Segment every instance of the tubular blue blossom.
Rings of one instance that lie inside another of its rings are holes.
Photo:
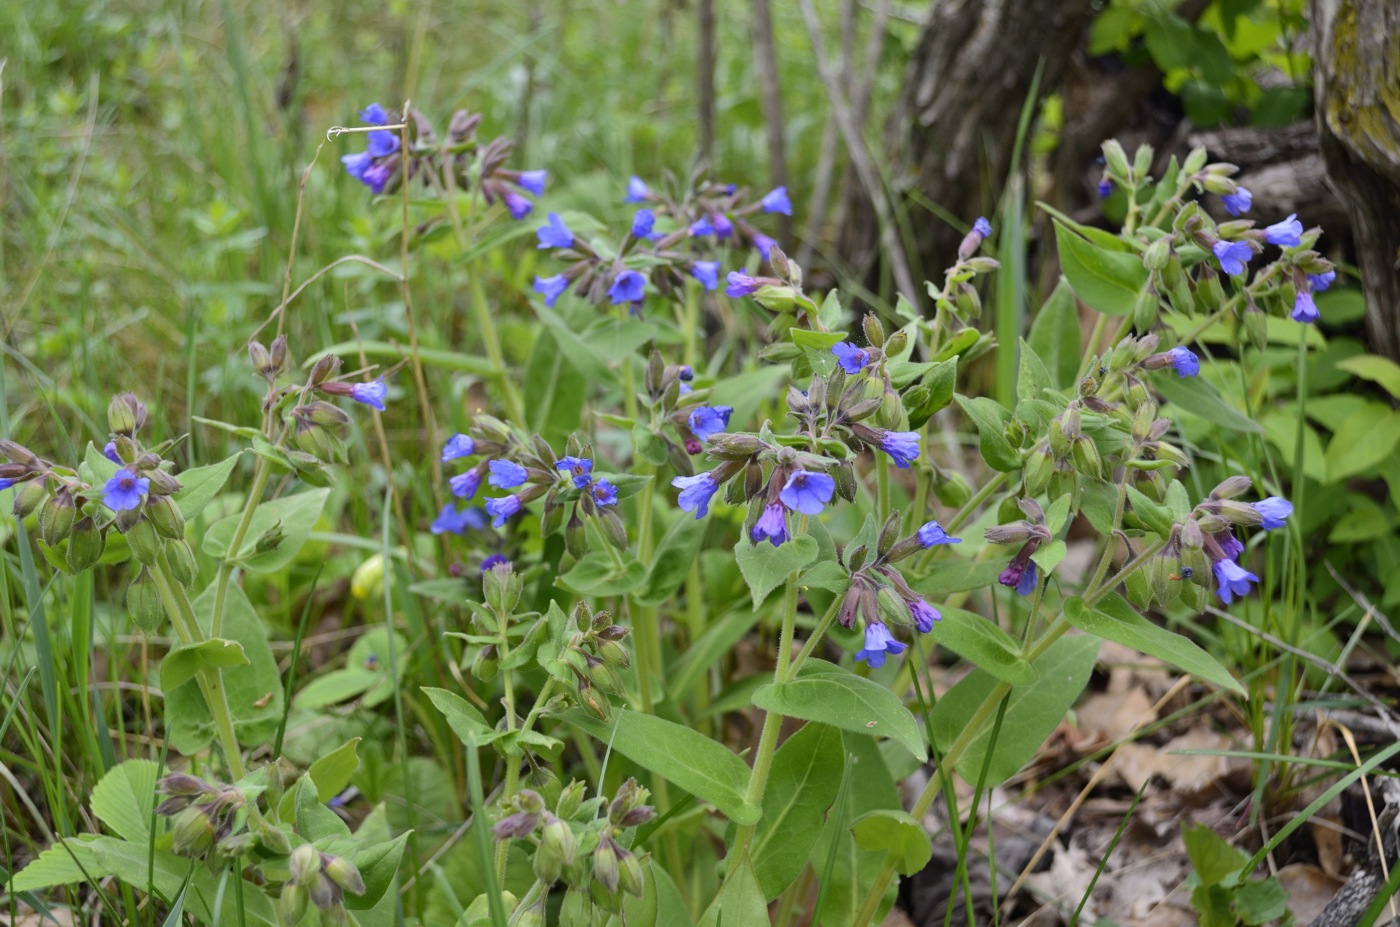
[[[1298,247],[1301,243],[1301,236],[1303,232],[1303,226],[1297,219],[1295,214],[1290,214],[1286,219],[1266,227],[1264,231],[1266,240],[1270,243],[1282,247]]]
[[[445,444],[442,451],[441,461],[445,463],[455,459],[472,456],[475,452],[474,440],[468,435],[457,433],[452,436]]]
[[[1016,587],[1017,593],[1022,596],[1029,596],[1034,592],[1037,584],[1037,568],[1033,561],[1028,563],[1027,567]]]
[[[475,468],[466,472],[453,477],[449,479],[449,486],[454,495],[465,500],[470,500],[475,494],[481,482],[481,472]]]
[[[1269,531],[1284,527],[1285,521],[1293,512],[1293,506],[1289,501],[1280,497],[1273,496],[1252,504],[1253,508],[1263,516],[1262,529]]]
[[[375,195],[381,194],[394,172],[394,165],[392,161],[381,161],[369,165],[364,171],[360,179],[368,186]]]
[[[592,489],[594,500],[600,506],[611,506],[616,504],[618,500],[618,493],[616,488],[607,478],[600,478]]]
[[[491,486],[504,489],[514,488],[523,484],[529,476],[526,468],[517,463],[508,460],[498,459],[489,462],[490,475],[488,481]]]
[[[1246,187],[1238,186],[1234,194],[1223,194],[1222,199],[1225,210],[1232,216],[1240,216],[1249,210],[1252,205],[1252,194]]]
[[[677,476],[671,481],[671,485],[681,490],[678,497],[678,503],[683,512],[695,511],[697,519],[702,518],[708,513],[708,507],[712,497],[719,488],[711,472],[705,472],[691,477]]]
[[[787,530],[786,517],[784,506],[780,503],[773,503],[766,506],[751,531],[751,538],[756,545],[766,539],[775,547],[784,543],[789,537]]]
[[[855,654],[855,660],[867,662],[872,668],[880,668],[884,663],[887,655],[899,655],[907,647],[893,638],[884,624],[878,621],[867,622],[865,633],[865,647]]]
[[[837,358],[839,366],[849,375],[858,374],[869,361],[869,352],[850,342],[840,342],[832,346],[831,353]]]
[[[548,171],[544,170],[532,170],[521,172],[517,180],[518,185],[536,196],[542,196],[545,191]]]
[[[537,231],[538,244],[536,249],[555,248],[568,248],[572,246],[574,239],[574,235],[557,213],[550,212],[547,218],[547,224],[539,227]]]
[[[767,193],[761,200],[762,210],[767,213],[776,213],[792,216],[792,206],[785,186],[780,186]]]
[[[530,200],[512,191],[506,191],[502,197],[509,213],[514,220],[522,220],[532,212],[533,204]]]
[[[399,150],[399,137],[392,131],[380,130],[367,133],[367,151],[342,156],[341,160],[350,176],[370,187],[373,193],[380,194],[391,174],[390,167],[381,161]],[[389,123],[388,115],[379,104],[375,103],[360,112],[361,120],[372,125],[385,125]]]
[[[488,499],[485,503],[486,512],[493,517],[493,526],[498,528],[503,527],[507,519],[519,512],[521,508],[521,502],[517,495],[512,494],[498,499]]]
[[[357,383],[352,387],[351,396],[356,401],[370,406],[381,412],[385,411],[384,400],[387,394],[387,388],[382,378],[366,383]]]
[[[961,543],[961,539],[949,536],[940,524],[935,520],[926,523],[920,527],[917,533],[921,545],[925,548],[930,548],[937,545]]]
[[[565,456],[557,462],[556,467],[561,473],[572,478],[575,487],[581,489],[587,486],[592,481],[591,472],[593,465],[593,460],[571,456]]]
[[[1246,266],[1253,256],[1253,251],[1246,242],[1231,242],[1222,240],[1217,242],[1212,246],[1212,250],[1224,272],[1231,276],[1240,276],[1246,272]]]
[[[769,259],[771,250],[778,245],[776,240],[768,236],[759,233],[753,235],[752,240],[753,245],[761,254],[765,260]]]
[[[1308,274],[1307,278],[1311,286],[1312,292],[1323,292],[1327,290],[1336,279],[1337,273],[1335,270],[1329,270],[1322,274]]]
[[[941,620],[941,613],[935,608],[930,605],[920,596],[907,601],[917,632],[928,634],[932,629],[934,622]]]
[[[149,489],[150,482],[148,478],[136,476],[132,471],[124,468],[118,470],[104,486],[103,495],[103,503],[114,511],[123,511],[138,508]]]
[[[1105,177],[1098,182],[1097,190],[1097,194],[1101,199],[1111,196],[1113,189],[1113,183],[1109,178]]]
[[[688,420],[689,427],[696,437],[702,441],[706,441],[713,435],[724,431],[728,424],[733,408],[728,406],[698,406],[690,414]]]
[[[1184,346],[1178,346],[1167,352],[1171,365],[1181,379],[1198,375],[1200,366],[1198,356]]]
[[[654,232],[655,214],[651,209],[641,209],[635,214],[630,233],[638,239],[653,240],[660,237],[659,233]]]
[[[1236,559],[1244,550],[1244,546],[1239,540],[1232,529],[1228,528],[1224,531],[1213,535],[1214,540],[1218,543],[1225,558]]]
[[[919,433],[915,432],[899,432],[885,431],[878,448],[891,457],[897,467],[903,469],[909,467],[912,461],[918,458],[920,453]]]
[[[1294,321],[1305,324],[1311,324],[1317,322],[1320,316],[1312,295],[1307,289],[1300,288],[1296,291],[1295,304],[1291,312],[1291,317]]]
[[[989,222],[985,217],[979,217],[974,223],[973,230],[984,238],[989,237],[992,233],[992,227]]]
[[[716,234],[716,229],[711,223],[708,216],[703,216],[689,225],[689,234],[693,237],[702,237]]]
[[[991,235],[992,228],[986,217],[979,217],[974,223],[973,227],[960,243],[958,250],[958,260],[965,260],[973,256],[985,238]]]
[[[791,510],[808,515],[817,515],[833,497],[835,488],[834,480],[824,473],[802,470],[797,470],[790,474],[778,497]]]
[[[506,556],[500,553],[494,553],[483,559],[481,566],[481,572],[484,573],[494,568],[495,566],[503,564],[509,566],[510,562]]]
[[[1002,585],[1015,588],[1018,594],[1025,596],[1033,592],[1036,586],[1036,568],[1034,562],[1029,559],[1029,554],[1024,550],[1017,555],[1002,572],[999,576],[998,581]]]
[[[121,465],[123,462],[118,453],[114,442],[109,441],[105,444],[102,452],[104,456],[113,463]]]
[[[12,488],[15,484],[15,480],[7,478],[0,478],[0,492]]]
[[[644,202],[649,192],[647,184],[640,178],[634,175],[629,180],[627,186],[627,192],[623,202],[630,203],[637,203]]]
[[[430,527],[431,532],[435,534],[451,533],[460,535],[464,534],[468,526],[468,520],[466,516],[466,511],[460,511],[451,503],[447,503],[442,509]]]
[[[570,281],[562,274],[558,274],[548,277],[535,277],[533,290],[544,295],[546,306],[552,308],[558,299],[568,288]]]
[[[726,278],[727,285],[725,291],[730,298],[741,298],[752,294],[763,286],[755,279],[740,271],[733,271],[728,274]]]
[[[722,240],[732,235],[734,230],[733,223],[728,217],[721,213],[716,213],[711,219],[712,228],[716,237]]]
[[[1235,596],[1243,597],[1250,592],[1250,583],[1259,581],[1256,575],[1245,570],[1232,560],[1224,559],[1215,562],[1214,571],[1217,582],[1217,591],[1224,604],[1230,604]]]
[[[629,269],[621,272],[612,283],[607,292],[612,304],[615,305],[626,302],[639,303],[643,300],[645,293],[645,279],[639,272]]]
[[[697,261],[692,265],[691,275],[700,282],[706,291],[715,291],[718,286],[718,276],[721,262],[715,261]]]

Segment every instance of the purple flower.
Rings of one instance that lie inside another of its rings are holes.
[[[718,275],[721,263],[717,261],[696,261],[692,266],[691,275],[701,283],[706,291],[715,291],[718,286]]]
[[[979,217],[974,223],[973,230],[983,238],[989,237],[992,233],[992,227],[989,222],[985,217]]]
[[[528,199],[512,191],[506,191],[502,197],[510,215],[516,220],[522,220],[533,211],[533,203]]]
[[[790,538],[787,531],[786,516],[784,506],[780,503],[773,503],[766,506],[751,531],[751,538],[756,545],[766,539],[775,547],[779,546]]]
[[[678,369],[678,376],[680,380],[688,382],[693,380],[694,374],[692,367],[689,365],[681,365]]]
[[[382,126],[388,124],[389,120],[387,113],[378,102],[369,105],[359,113],[361,120],[369,124]]]
[[[379,162],[399,150],[399,138],[394,132],[381,130],[369,132],[367,136],[368,147],[366,151],[342,156],[341,160],[350,176],[370,187],[375,194],[381,193],[391,173],[390,166]],[[387,125],[389,121],[387,113],[376,102],[360,112],[361,120],[372,125]]]
[[[132,471],[121,467],[104,486],[103,501],[112,511],[122,511],[138,508],[149,489],[149,478],[136,476]]]
[[[917,459],[920,453],[919,433],[915,432],[899,432],[885,431],[878,447],[891,457],[899,469],[908,468],[913,460]]]
[[[503,527],[507,519],[519,512],[521,508],[521,502],[517,495],[512,494],[498,499],[490,499],[485,502],[486,513],[493,517],[493,526],[498,528]]]
[[[711,472],[705,472],[691,477],[677,476],[671,481],[671,485],[681,490],[678,497],[678,503],[683,512],[695,511],[697,519],[704,517],[708,512],[708,506],[713,495],[719,488]]]
[[[647,240],[654,240],[660,237],[659,233],[654,232],[655,214],[651,209],[641,209],[635,214],[632,225],[631,234],[638,239]]]
[[[468,435],[456,433],[444,445],[441,457],[441,461],[445,463],[455,459],[472,456],[475,452],[474,440]]]
[[[778,497],[790,509],[806,515],[815,515],[820,513],[825,504],[830,502],[834,494],[835,487],[834,480],[824,473],[802,470],[797,470],[790,474]]]
[[[1252,205],[1252,194],[1246,187],[1238,186],[1234,194],[1226,194],[1222,196],[1222,201],[1227,212],[1232,216],[1240,216],[1249,210]]]
[[[512,488],[522,485],[528,477],[528,471],[522,466],[512,461],[506,460],[491,460],[489,464],[490,476],[487,482],[492,486],[504,489]]]
[[[469,524],[467,514],[468,510],[458,511],[453,504],[447,503],[430,526],[431,532],[435,534],[451,533],[460,535],[464,534]]]
[[[788,216],[792,216],[792,206],[785,186],[779,186],[771,191],[762,198],[761,203],[763,211],[769,213],[779,213]]]
[[[1227,528],[1226,530],[1213,536],[1215,540],[1220,546],[1225,558],[1236,559],[1244,550],[1244,546],[1235,535],[1232,529]]]
[[[568,288],[570,281],[562,274],[557,274],[549,277],[536,277],[534,283],[534,290],[544,295],[546,306],[552,308],[557,300]]]
[[[702,216],[690,225],[689,230],[689,234],[693,237],[702,237],[716,234],[716,230],[709,220],[708,216]]]
[[[716,213],[711,218],[711,222],[714,234],[721,240],[731,236],[734,229],[733,224],[729,218],[721,213]]]
[[[1212,245],[1212,250],[1220,264],[1221,268],[1230,276],[1240,276],[1246,272],[1246,264],[1253,258],[1253,251],[1246,242],[1230,242],[1221,240]]]
[[[645,293],[645,278],[638,272],[630,269],[621,271],[608,289],[608,295],[613,305],[626,302],[639,303],[643,300]]]
[[[473,497],[479,487],[481,480],[481,471],[475,468],[449,479],[449,486],[453,494],[459,498],[469,500]]]
[[[1030,595],[1036,589],[1036,568],[1034,562],[1030,560],[1028,553],[1019,553],[1000,574],[998,582],[1003,585],[1015,588],[1018,593],[1023,596]]]
[[[1233,601],[1233,597],[1247,595],[1250,590],[1250,583],[1259,581],[1257,576],[1245,570],[1232,560],[1223,559],[1215,562],[1214,571],[1217,582],[1217,591],[1222,601],[1228,605]]]
[[[700,406],[691,411],[688,421],[691,431],[702,441],[708,440],[712,435],[724,431],[728,424],[733,408],[728,406]]]
[[[732,298],[741,298],[752,294],[763,286],[755,279],[740,271],[732,271],[726,277],[726,295]]]
[[[1274,496],[1251,504],[1253,508],[1263,516],[1262,529],[1269,531],[1284,527],[1285,521],[1293,512],[1293,507],[1291,503],[1283,498]]]
[[[538,249],[553,248],[568,248],[572,246],[574,239],[573,233],[556,213],[550,212],[546,224],[537,229]]]
[[[920,527],[917,533],[921,544],[925,548],[930,548],[937,545],[961,543],[961,539],[949,536],[938,522],[934,520],[926,523]]]
[[[1291,313],[1291,318],[1297,322],[1307,324],[1315,323],[1320,318],[1320,314],[1316,307],[1312,294],[1306,289],[1300,289],[1296,291],[1294,308]]]
[[[356,401],[370,406],[381,412],[385,410],[384,400],[387,394],[387,388],[382,378],[366,383],[357,383],[352,387],[351,396]]]
[[[1337,274],[1335,270],[1330,270],[1322,274],[1308,274],[1307,278],[1311,286],[1311,290],[1315,292],[1323,292],[1327,290],[1335,280]]]
[[[544,194],[547,177],[547,170],[532,170],[521,172],[516,182],[523,188],[536,196],[540,196]]]
[[[556,465],[557,469],[563,474],[571,477],[576,488],[581,489],[587,486],[591,481],[591,472],[593,465],[593,461],[589,459],[570,456],[566,456],[558,461]]]
[[[1198,375],[1200,366],[1198,357],[1190,350],[1183,346],[1178,346],[1166,352],[1171,365],[1181,379]]]
[[[15,485],[15,480],[7,478],[0,478],[0,492],[9,489]]]
[[[935,608],[931,606],[920,596],[907,601],[917,631],[925,634],[930,632],[935,621],[941,620],[941,613]]]
[[[754,247],[759,250],[765,260],[769,259],[771,250],[778,245],[776,240],[760,233],[755,233],[752,238],[752,242]]]
[[[382,193],[393,173],[395,165],[392,161],[380,161],[372,164],[365,170],[361,179],[371,190],[376,196]]]
[[[592,491],[595,502],[600,506],[611,506],[616,504],[618,500],[618,493],[616,488],[607,478],[600,478],[594,486]]]
[[[509,566],[510,562],[507,557],[500,553],[494,553],[483,559],[481,566],[481,571],[483,574],[497,566],[503,564]]]
[[[1112,195],[1114,185],[1110,178],[1104,177],[1098,182],[1097,189],[1097,195],[1101,198],[1106,198]]]
[[[340,159],[345,167],[348,174],[358,181],[364,182],[365,173],[372,165],[374,160],[369,151],[343,155]]]
[[[865,633],[865,647],[856,653],[855,659],[864,661],[873,668],[880,668],[884,663],[887,655],[899,655],[907,647],[893,638],[884,624],[878,621],[867,622]]]
[[[1037,569],[1035,564],[1032,560],[1028,564],[1020,580],[1016,586],[1017,593],[1022,596],[1029,596],[1034,592],[1037,584]]]
[[[649,191],[647,184],[640,178],[636,176],[632,176],[627,185],[627,192],[623,202],[630,203],[639,203],[645,201]]]
[[[113,463],[120,466],[123,462],[116,449],[115,443],[110,441],[105,444],[102,452],[104,456]]]
[[[1265,238],[1270,243],[1282,247],[1298,247],[1301,243],[1301,236],[1303,232],[1303,226],[1297,219],[1295,214],[1290,214],[1286,219],[1265,228]]]
[[[836,356],[838,363],[848,375],[858,374],[869,361],[869,352],[850,342],[840,342],[832,346],[831,353]]]

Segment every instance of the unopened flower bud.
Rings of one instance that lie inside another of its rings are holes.
[[[1254,482],[1248,477],[1237,475],[1227,478],[1216,486],[1209,495],[1213,499],[1232,499],[1250,490]]]
[[[980,318],[982,307],[980,297],[976,289],[968,283],[964,282],[958,285],[955,295],[955,303],[958,316],[965,321],[972,321]]]
[[[572,779],[568,786],[564,787],[560,794],[555,806],[555,812],[560,818],[567,819],[572,818],[581,806],[586,794],[586,787],[583,782]]]
[[[872,313],[867,313],[863,318],[863,329],[867,341],[872,347],[881,348],[884,344],[885,338],[884,329],[877,316]]]
[[[896,332],[889,336],[884,345],[883,350],[886,358],[895,358],[903,354],[908,345],[908,337],[907,333],[901,330]]]
[[[1033,495],[1039,495],[1044,492],[1049,482],[1054,469],[1054,461],[1048,452],[1048,446],[1043,445],[1038,449],[1034,451],[1027,457],[1023,473],[1024,484],[1027,493]]]
[[[1164,236],[1148,246],[1143,256],[1143,261],[1147,268],[1154,271],[1160,271],[1166,266],[1170,259],[1172,251],[1172,240],[1170,236]]]
[[[487,644],[480,649],[474,658],[471,669],[472,676],[484,682],[489,682],[495,678],[499,669],[499,662],[495,645]]]
[[[266,553],[276,550],[282,543],[286,536],[279,521],[263,532],[254,543],[254,550],[256,554]]]
[[[267,348],[258,341],[254,340],[247,344],[251,364],[255,373],[266,378],[271,379],[273,375],[273,366],[270,354]]]
[[[270,362],[271,372],[270,377],[275,377],[286,370],[288,362],[288,343],[286,334],[280,334],[272,342],[270,348]]]
[[[641,863],[635,854],[624,850],[619,855],[620,869],[619,886],[623,891],[636,897],[641,897],[645,888],[645,874]]]
[[[86,516],[76,521],[70,534],[67,555],[67,561],[70,568],[74,573],[79,573],[93,566],[101,556],[104,548],[104,536],[102,531],[98,529],[93,519]]]
[[[167,496],[157,496],[151,495],[144,509],[146,517],[162,537],[184,541],[185,536],[185,520],[176,503]]]
[[[619,886],[620,878],[620,864],[617,845],[608,835],[604,834],[601,838],[598,847],[594,852],[592,861],[593,865],[592,872],[593,878],[604,888],[610,892],[616,892]]]
[[[283,887],[278,900],[278,910],[284,924],[297,924],[301,923],[306,913],[309,902],[309,896],[306,889],[292,882],[288,882]]]
[[[571,827],[564,821],[550,814],[546,814],[540,841],[533,859],[534,870],[537,877],[548,886],[559,880],[565,867],[572,865],[577,848],[577,842]]]
[[[596,645],[599,656],[612,667],[624,669],[631,665],[631,659],[626,649],[616,642],[605,640],[599,640]]]
[[[159,593],[147,571],[143,568],[135,579],[129,584],[126,595],[126,607],[133,621],[147,634],[155,634],[165,625],[166,616]]]
[[[32,480],[16,490],[12,511],[17,519],[24,519],[34,512],[49,496],[42,480]]]
[[[76,520],[77,510],[75,502],[69,490],[65,485],[43,503],[38,516],[40,535],[45,542],[51,546],[56,546],[69,535]]]
[[[1249,527],[1257,527],[1263,524],[1264,515],[1254,506],[1229,499],[1223,499],[1214,503],[1218,514],[1231,524]]]
[[[146,408],[132,393],[126,392],[113,397],[108,407],[108,421],[110,430],[115,434],[131,436],[144,424],[146,417]]]
[[[520,579],[509,562],[503,562],[493,566],[482,574],[483,596],[487,605],[499,615],[508,615],[518,603],[523,586]]]
[[[358,868],[349,859],[342,857],[330,856],[325,858],[324,871],[327,876],[343,889],[355,895],[363,895],[367,889]]]
[[[172,849],[177,855],[191,857],[200,856],[214,844],[215,830],[207,812],[207,806],[192,806],[187,808],[176,817],[172,829]]]
[[[619,514],[610,507],[599,512],[599,523],[605,537],[618,550],[625,551],[630,548],[625,526]]]
[[[1100,479],[1103,475],[1103,464],[1096,445],[1092,439],[1086,436],[1082,436],[1073,443],[1072,454],[1075,470],[1091,479]]]
[[[188,587],[192,585],[197,577],[198,572],[196,559],[188,543],[183,540],[166,541],[165,548],[166,561],[171,575],[180,585]]]
[[[1110,172],[1120,178],[1127,178],[1130,173],[1129,166],[1125,151],[1116,139],[1109,139],[1102,143],[1103,156]]]
[[[568,553],[576,559],[581,559],[587,552],[587,535],[585,523],[579,516],[575,509],[565,527],[565,546]]]
[[[310,376],[310,383],[314,386],[318,386],[326,382],[338,373],[342,363],[339,357],[331,354],[326,354],[317,360],[312,369]]]

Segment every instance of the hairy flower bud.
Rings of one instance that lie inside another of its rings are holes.
[[[349,860],[345,857],[323,856],[325,874],[334,882],[346,891],[356,895],[361,895],[365,893],[366,887],[358,868]]]
[[[49,496],[43,480],[33,480],[16,489],[12,511],[17,519],[24,519],[34,512]]]
[[[199,857],[213,845],[215,838],[215,830],[208,813],[208,806],[189,806],[177,816],[172,826],[172,851],[179,856]]]
[[[171,576],[183,586],[191,586],[197,577],[198,572],[196,559],[188,543],[183,540],[176,540],[165,543],[165,555]]]
[[[499,615],[509,614],[518,603],[523,587],[523,580],[515,573],[509,561],[496,564],[482,574],[483,596],[487,605]]]
[[[594,852],[592,873],[594,880],[609,892],[617,892],[620,881],[620,869],[619,848],[609,835],[603,834],[598,846]]]
[[[129,584],[126,595],[126,607],[133,621],[147,634],[154,634],[165,626],[166,616],[159,593],[147,570],[142,569],[135,579]]]
[[[132,393],[126,392],[113,397],[108,407],[108,421],[110,430],[115,434],[131,436],[146,422],[146,408]]]
[[[51,546],[56,546],[69,535],[76,520],[77,510],[75,502],[69,489],[65,486],[61,488],[51,497],[45,500],[39,511],[38,520],[41,538]]]
[[[885,335],[883,327],[876,315],[868,312],[863,318],[862,323],[864,333],[867,341],[872,347],[879,348],[883,346],[885,341]]]
[[[1210,494],[1210,498],[1218,500],[1225,499],[1232,499],[1249,491],[1253,485],[1253,481],[1248,477],[1237,475],[1227,478],[1216,486]]]
[[[152,495],[144,509],[146,517],[158,533],[165,538],[184,541],[185,536],[185,520],[177,505],[167,496],[156,496]]]
[[[328,381],[339,372],[342,362],[338,356],[330,354],[325,354],[313,365],[310,377],[311,385],[318,386]]]

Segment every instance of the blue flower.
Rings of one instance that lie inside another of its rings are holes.
[[[444,445],[441,457],[441,461],[445,463],[455,459],[472,456],[475,452],[474,440],[468,435],[456,433]]]
[[[608,295],[613,305],[628,302],[639,303],[644,299],[646,279],[638,272],[630,269],[621,271],[608,289]]]
[[[1029,596],[1035,591],[1037,583],[1037,569],[1034,562],[1030,560],[1016,587],[1017,593],[1022,596]]]
[[[1244,552],[1244,546],[1238,539],[1232,529],[1227,528],[1223,531],[1213,534],[1212,538],[1218,543],[1225,558],[1234,559]]]
[[[618,500],[618,492],[615,486],[606,478],[600,478],[594,486],[592,491],[595,502],[600,506],[611,506],[616,504]]]
[[[1315,323],[1320,318],[1320,314],[1316,307],[1312,294],[1306,289],[1298,289],[1295,296],[1295,304],[1290,317],[1297,322],[1307,324]]]
[[[1221,240],[1216,242],[1212,247],[1213,252],[1219,262],[1222,269],[1230,276],[1240,276],[1246,272],[1246,264],[1253,258],[1253,251],[1246,242],[1230,242]]]
[[[762,198],[761,203],[763,211],[769,213],[779,213],[788,216],[792,216],[792,206],[785,186],[779,186],[771,191]]]
[[[705,215],[690,225],[689,230],[689,234],[693,237],[702,237],[716,234],[716,229]]]
[[[497,566],[503,564],[509,566],[510,562],[507,557],[500,553],[494,553],[483,559],[480,570],[483,574]]]
[[[915,432],[899,432],[885,431],[878,447],[891,457],[899,469],[908,468],[913,460],[917,459],[920,453],[919,433]]]
[[[521,508],[521,502],[517,495],[513,494],[497,499],[490,499],[485,502],[485,507],[487,514],[493,517],[493,526],[498,528],[503,527],[507,519],[519,512]]]
[[[878,621],[867,622],[865,633],[865,647],[856,653],[855,660],[864,661],[873,668],[880,668],[884,663],[887,655],[899,655],[907,647],[893,638],[884,624]]]
[[[364,182],[365,173],[374,163],[373,156],[367,151],[343,155],[340,159],[345,167],[348,174],[358,181]]]
[[[733,223],[723,213],[716,213],[711,217],[711,221],[714,234],[721,240],[731,236],[734,230]]]
[[[941,620],[941,613],[919,596],[907,601],[917,631],[921,633],[929,633],[935,621]]]
[[[1234,194],[1226,194],[1222,196],[1222,201],[1227,212],[1232,216],[1240,216],[1249,210],[1252,205],[1252,194],[1246,187],[1238,186]]]
[[[635,214],[632,225],[631,234],[638,239],[647,240],[654,240],[662,236],[658,233],[654,232],[655,214],[651,209],[641,209]]]
[[[570,456],[566,456],[557,462],[557,469],[563,474],[571,477],[576,488],[582,489],[591,482],[591,472],[593,465],[593,461],[589,459]]]
[[[387,388],[382,378],[366,383],[357,383],[352,387],[351,396],[356,401],[370,406],[381,412],[385,410],[384,400],[387,394]]]
[[[632,176],[627,185],[627,192],[623,202],[630,203],[639,203],[645,201],[649,191],[647,184],[640,178],[636,176]]]
[[[111,462],[120,466],[123,462],[116,449],[115,443],[110,441],[105,444],[102,453]]]
[[[949,536],[939,523],[935,520],[926,523],[917,530],[918,537],[921,544],[924,548],[930,548],[937,545],[961,543],[961,539]]]
[[[1110,179],[1106,177],[1098,181],[1097,193],[1100,198],[1106,198],[1112,195],[1114,185]]]
[[[547,224],[540,227],[537,231],[538,249],[553,248],[568,248],[572,246],[574,239],[573,233],[556,213],[550,212],[548,216]]]
[[[1280,497],[1275,496],[1253,503],[1252,507],[1263,516],[1262,529],[1269,531],[1284,527],[1285,521],[1293,512],[1293,507],[1290,502]]]
[[[1181,379],[1198,375],[1200,366],[1198,357],[1190,350],[1183,346],[1178,346],[1167,352],[1170,363]]]
[[[1297,220],[1296,214],[1290,214],[1286,219],[1265,228],[1265,238],[1270,243],[1282,247],[1298,247],[1301,243],[1301,237],[1303,229],[1301,222]]]
[[[1235,596],[1246,596],[1250,591],[1250,583],[1259,581],[1257,576],[1245,570],[1232,560],[1224,559],[1215,562],[1214,571],[1217,582],[1217,591],[1224,604],[1230,604]]]
[[[0,492],[9,489],[15,485],[15,480],[7,478],[0,478]]]
[[[530,200],[511,191],[506,191],[502,197],[510,215],[516,220],[522,220],[533,211],[533,204]]]
[[[431,532],[435,534],[451,533],[460,535],[465,533],[469,523],[467,515],[468,510],[458,511],[453,504],[447,503],[430,526]]]
[[[695,511],[697,519],[704,517],[708,512],[708,506],[712,497],[720,487],[710,471],[690,477],[677,476],[671,481],[671,485],[681,490],[677,500],[682,511],[688,512]]]
[[[787,528],[785,509],[782,503],[773,503],[766,506],[751,531],[751,538],[756,545],[766,539],[775,547],[779,546],[789,539]]]
[[[802,470],[797,470],[790,474],[778,497],[790,509],[806,515],[815,515],[820,513],[825,504],[829,503],[834,495],[835,487],[834,480],[824,473]]]
[[[537,196],[543,196],[547,178],[547,170],[532,170],[520,172],[517,182],[522,188]]]
[[[739,298],[751,295],[763,286],[760,282],[744,273],[739,271],[732,271],[726,277],[726,295],[732,298]]]
[[[973,230],[983,238],[989,237],[992,233],[992,227],[988,220],[984,217],[979,217],[974,223]]]
[[[115,511],[131,510],[139,507],[148,491],[150,482],[148,478],[137,476],[125,467],[116,471],[113,477],[105,484],[103,492],[103,502],[111,509]]]
[[[691,275],[702,284],[706,291],[715,291],[718,286],[718,275],[721,263],[717,261],[697,261],[692,265]]]
[[[361,179],[371,190],[373,194],[378,195],[382,193],[394,171],[394,163],[390,161],[380,161],[371,165],[365,170]]]
[[[475,468],[462,474],[450,478],[449,483],[450,488],[454,495],[465,500],[471,499],[475,494],[481,482],[481,471]]]
[[[728,424],[733,408],[728,406],[698,406],[691,412],[688,421],[691,431],[702,441],[708,440],[712,435],[724,431]]]
[[[492,486],[504,489],[512,488],[522,485],[528,477],[528,472],[526,468],[517,463],[508,460],[498,459],[489,462],[490,477],[487,482]]]
[[[567,289],[571,282],[562,274],[557,274],[549,277],[536,277],[534,283],[534,290],[544,295],[546,306],[553,307],[558,299]]]
[[[752,238],[752,244],[761,254],[765,260],[769,259],[771,250],[778,245],[776,240],[760,233],[755,233]]]
[[[1036,589],[1036,566],[1030,559],[1030,551],[1024,547],[1012,560],[999,576],[998,581],[1002,585],[1015,588],[1019,595],[1025,596],[1031,594]]]
[[[850,342],[840,342],[832,346],[831,353],[836,356],[838,363],[848,375],[858,374],[869,361],[869,352]]]
[[[1311,286],[1312,291],[1317,292],[1323,292],[1327,290],[1335,280],[1337,275],[1336,270],[1330,270],[1322,274],[1308,274],[1307,278]]]

